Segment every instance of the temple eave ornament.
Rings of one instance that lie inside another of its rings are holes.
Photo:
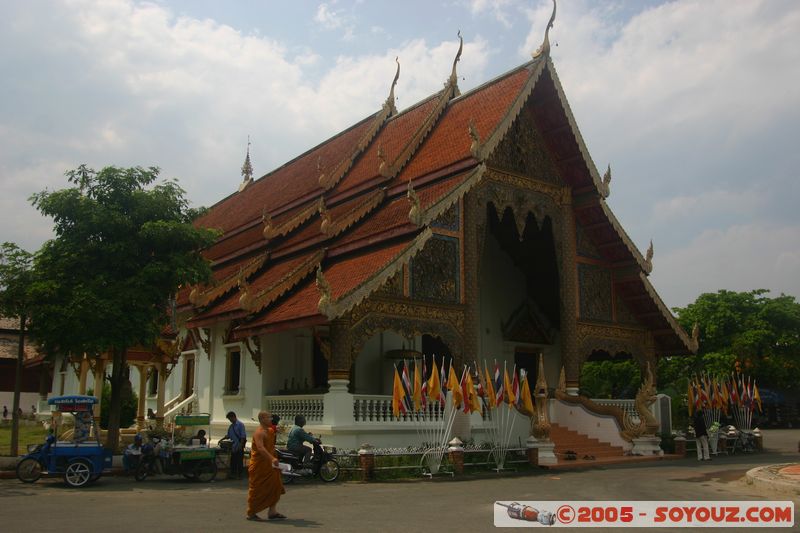
[[[411,205],[408,215],[410,221],[414,224],[418,226],[422,223],[422,210],[419,198],[412,185],[412,181],[408,181],[407,197]]]
[[[692,329],[691,337],[689,345],[690,350],[694,353],[697,353],[699,346],[699,338],[700,332],[699,323],[695,322]]]
[[[320,296],[317,307],[320,313],[327,316],[332,302],[331,286],[325,278],[321,266],[317,268],[316,279],[316,286],[320,293]]]
[[[653,259],[654,253],[653,242],[651,238],[649,246],[646,252],[644,263],[644,268],[646,273],[649,274],[653,271]]]
[[[470,152],[475,159],[482,161],[485,159],[485,154],[483,153],[480,136],[476,126],[474,118],[471,118],[468,125],[468,133],[471,139]]]
[[[451,91],[450,99],[460,95],[460,91],[458,87],[457,63],[459,62],[463,51],[463,38],[459,29],[458,34],[459,42],[460,42],[458,50],[453,62],[451,73],[445,86]]]
[[[556,0],[553,0],[553,10],[550,18],[548,23],[546,27],[544,38],[542,43],[539,47],[531,56],[535,59],[541,57],[549,57],[550,53],[551,47],[549,39],[549,30],[553,27],[556,14]]]
[[[601,184],[601,188],[600,192],[604,199],[609,197],[610,193],[611,171],[610,163],[602,178]]]

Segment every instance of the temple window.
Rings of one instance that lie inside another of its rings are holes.
[[[241,365],[241,353],[239,349],[229,349],[227,353],[225,387],[225,394],[230,395],[235,395],[239,393],[240,387]]]

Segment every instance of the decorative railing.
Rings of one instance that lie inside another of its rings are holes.
[[[324,409],[323,394],[316,395],[267,396],[265,396],[265,406],[271,413],[279,416],[284,421],[289,424],[293,423],[295,416],[299,414],[303,415],[308,423],[321,423],[323,419]]]
[[[164,410],[167,411],[171,410],[178,402],[180,402],[183,393],[179,393],[179,394],[175,396],[175,397],[164,404]]]
[[[193,393],[182,401],[176,404],[164,413],[164,419],[168,419],[179,413],[198,399],[197,394]]]
[[[592,399],[593,402],[598,405],[612,407],[616,407],[623,411],[633,422],[638,423],[640,419],[640,417],[635,405],[635,400],[631,399]]]
[[[432,403],[428,403],[427,408],[419,412],[402,414],[399,419],[394,418],[392,410],[392,397],[387,395],[354,395],[353,405],[354,411],[354,419],[356,423],[410,422],[430,422],[443,420],[444,411],[438,402]]]

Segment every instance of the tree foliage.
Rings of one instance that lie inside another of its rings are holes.
[[[22,369],[24,361],[24,354],[26,326],[30,312],[31,302],[29,292],[33,273],[32,268],[33,256],[13,243],[5,242],[0,247],[0,315],[19,319],[19,335],[18,354],[15,371],[15,381],[12,406],[12,428],[10,444],[10,452],[12,456],[18,454],[19,428],[19,414],[22,376]]]
[[[160,169],[136,167],[131,168],[107,167],[97,171],[83,165],[65,174],[71,187],[55,191],[45,191],[32,195],[31,202],[41,213],[53,219],[56,237],[44,244],[35,259],[36,278],[31,291],[36,303],[31,331],[49,353],[112,353],[114,367],[111,381],[112,397],[109,426],[110,448],[117,444],[121,386],[125,375],[125,355],[127,348],[139,345],[151,347],[168,322],[167,302],[181,284],[202,282],[210,277],[210,268],[199,251],[211,244],[216,236],[213,231],[194,227],[190,222],[195,211],[189,208],[184,192],[173,179],[156,183]]]
[[[659,368],[659,382],[671,382],[695,373],[705,372],[714,375],[727,375],[737,368],[758,380],[759,386],[766,388],[787,389],[795,387],[800,377],[800,303],[796,302],[794,297],[782,294],[771,299],[767,290],[760,289],[747,292],[737,292],[721,290],[716,293],[704,293],[693,303],[684,308],[674,309],[682,326],[688,331],[696,322],[700,328],[699,351],[694,357],[676,357],[663,360]]]

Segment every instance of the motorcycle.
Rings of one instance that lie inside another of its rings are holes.
[[[318,437],[313,444],[313,451],[302,464],[296,454],[287,450],[276,449],[282,472],[282,477],[284,484],[289,484],[299,477],[318,477],[325,482],[331,482],[337,480],[340,470],[339,464],[334,458],[335,448],[324,448]]]
[[[209,482],[215,479],[217,472],[217,468],[214,458],[215,450],[206,448],[195,449],[191,448],[181,449],[173,449],[169,452],[162,452],[162,440],[154,436],[152,443],[143,446],[139,463],[135,471],[135,481],[144,481],[148,476],[161,474],[172,475],[182,475],[187,479],[204,482]]]

